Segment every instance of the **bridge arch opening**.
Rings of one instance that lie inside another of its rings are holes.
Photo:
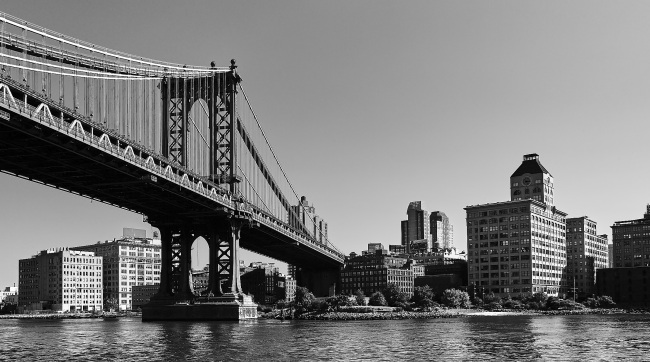
[[[202,295],[208,288],[210,264],[209,253],[210,252],[209,245],[205,239],[200,236],[193,241],[191,249],[191,267],[193,291],[195,295]]]

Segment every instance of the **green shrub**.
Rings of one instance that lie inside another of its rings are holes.
[[[442,303],[446,306],[454,308],[469,308],[471,305],[470,301],[469,296],[466,292],[460,290],[454,289],[448,289],[443,292],[441,299]]]
[[[374,293],[373,293],[369,300],[369,305],[374,306],[385,306],[387,305],[385,296],[380,292],[376,292]]]

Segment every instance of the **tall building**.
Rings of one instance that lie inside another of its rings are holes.
[[[613,253],[614,259],[614,267],[627,267],[650,266],[650,203],[642,219],[615,222],[612,228]]]
[[[582,298],[593,295],[596,291],[595,286],[596,269],[606,268],[608,265],[608,260],[607,235],[597,235],[596,227],[597,223],[586,216],[567,219],[566,223],[567,265],[566,274],[568,286],[568,290],[574,292],[578,298]]]
[[[290,216],[292,225],[296,226],[300,223],[304,225],[309,235],[315,239],[318,243],[326,244],[328,240],[328,224],[320,217],[316,214],[314,205],[309,205],[306,197],[302,196],[299,204],[295,206],[291,206],[295,216]]]
[[[564,295],[567,290],[566,278],[564,274],[566,266],[566,214],[554,207],[552,175],[540,164],[538,154],[529,154],[524,156],[522,163],[510,177],[510,201],[470,206],[465,207],[467,216],[468,280],[471,287],[484,292],[492,292],[499,296],[518,295],[543,291],[551,295]]]
[[[407,210],[407,220],[401,221],[401,244],[408,254],[414,254],[427,253],[441,249],[450,249],[453,245],[453,228],[446,214],[440,211],[435,211],[430,213],[422,208],[422,201],[414,201],[409,203]]]
[[[103,258],[104,273],[103,277],[104,295],[105,300],[114,299],[118,304],[120,310],[133,310],[132,286],[152,285],[160,283],[161,263],[161,240],[147,238],[145,230],[131,229],[124,229],[122,238],[83,246],[75,247],[76,250],[90,251]]]
[[[19,260],[19,282],[18,309],[21,313],[32,310],[77,311],[99,311],[103,308],[102,285],[103,268],[102,263],[102,257],[90,252],[71,250],[63,248],[45,250],[30,258]]]
[[[554,205],[553,190],[554,185],[553,181],[553,177],[542,165],[539,161],[539,156],[535,154],[524,155],[522,164],[518,168],[511,176],[510,181],[511,201],[531,199],[541,202],[551,207]]]
[[[440,211],[433,211],[430,216],[430,227],[432,236],[433,246],[439,249],[451,249],[453,246],[453,226],[450,222],[449,219],[445,213]]]
[[[432,246],[431,241],[430,219],[430,215],[428,211],[422,209],[421,201],[414,201],[409,203],[407,210],[407,220],[401,221],[401,229],[402,237],[401,244],[406,247],[407,252],[410,252],[412,242],[419,241],[423,241],[427,250],[430,250]]]

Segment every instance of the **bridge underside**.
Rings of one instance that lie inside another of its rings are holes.
[[[223,218],[224,207],[198,194],[190,192],[174,183],[153,175],[140,167],[125,162],[119,158],[90,146],[74,138],[38,124],[13,112],[10,121],[0,120],[0,171],[52,187],[83,196],[144,215],[156,226],[160,223],[199,225],[209,225]],[[241,231],[241,247],[266,256],[298,266],[306,265],[312,268],[325,268],[338,267],[339,263],[324,255],[269,228],[259,227],[253,223],[244,225]]]

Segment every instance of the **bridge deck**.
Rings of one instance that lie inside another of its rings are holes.
[[[0,100],[0,170],[4,172],[107,203],[145,215],[151,219],[189,220],[208,223],[223,214],[224,210],[239,212],[239,204],[228,197],[207,197],[186,184],[176,182],[135,162],[129,162],[124,156],[128,150],[118,146],[119,152],[108,152],[97,145],[100,134],[96,134],[88,140],[80,137],[73,132],[62,132],[70,124],[70,129],[74,128],[74,123],[65,123],[65,128],[49,127],[47,122],[39,121],[32,110],[44,100],[30,100],[31,105],[14,107],[8,99]],[[250,219],[253,227],[243,228],[240,245],[248,250],[296,265],[305,265],[311,267],[333,267],[341,264],[343,256],[325,246],[321,246],[296,234],[292,230],[263,214],[243,207],[241,211]],[[29,93],[13,86],[12,90],[17,104]],[[130,150],[134,154],[142,154],[141,150],[134,147]],[[49,107],[54,111],[57,107],[50,103]],[[89,127],[85,122],[81,127]],[[1,80],[6,85],[8,80]]]

